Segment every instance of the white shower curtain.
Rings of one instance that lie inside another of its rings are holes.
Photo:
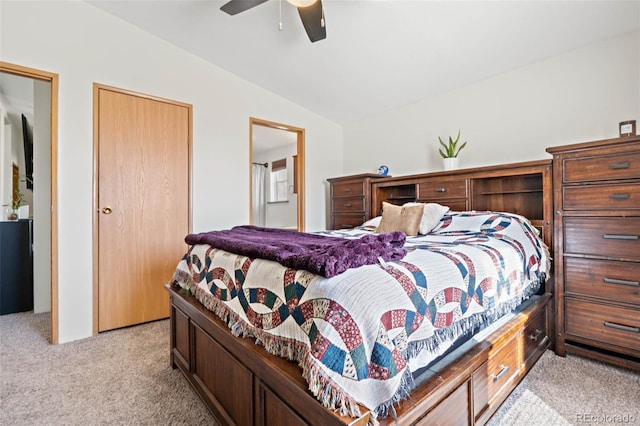
[[[257,226],[266,226],[266,204],[267,182],[267,168],[262,164],[252,164],[252,202],[253,224]]]

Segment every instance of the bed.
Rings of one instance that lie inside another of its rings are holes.
[[[181,370],[221,424],[411,424],[416,423],[483,424],[549,345],[548,308],[551,295],[543,293],[550,269],[548,250],[529,221],[521,215],[503,212],[447,212],[440,214],[426,234],[409,237],[398,231],[376,233],[366,226],[346,231],[326,231],[308,236],[330,246],[321,246],[321,253],[332,252],[325,263],[303,255],[290,235],[294,232],[245,227],[188,236],[189,249],[177,266],[173,281],[167,287],[171,296],[171,364]],[[243,246],[242,241],[262,241],[267,233],[267,244]],[[278,240],[288,243],[267,251]]]

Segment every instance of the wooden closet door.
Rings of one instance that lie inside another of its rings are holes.
[[[171,278],[177,264],[186,249],[184,238],[189,231],[189,202],[191,106],[125,92],[95,84],[97,159],[98,180],[96,203],[98,250],[97,286],[98,290],[98,332],[169,317],[168,294],[163,287]]]

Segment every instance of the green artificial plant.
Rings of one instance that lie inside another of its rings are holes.
[[[455,142],[450,135],[449,138],[448,143],[443,142],[441,138],[438,136],[439,141],[442,146],[443,147],[439,149],[439,153],[442,158],[453,158],[457,157],[460,151],[467,145],[467,140],[459,146],[458,145],[460,138],[460,129],[457,136]]]
[[[16,210],[21,206],[24,200],[23,194],[18,187],[15,191],[15,195],[12,201],[12,207],[15,211]]]
[[[24,200],[24,195],[20,189],[19,184],[14,191],[14,196],[11,205],[12,209],[17,210],[23,204]],[[31,180],[28,176],[24,175],[23,175],[19,178],[19,182],[31,182]]]

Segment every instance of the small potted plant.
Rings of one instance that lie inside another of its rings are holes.
[[[459,161],[458,156],[459,152],[467,145],[467,141],[458,146],[460,139],[460,129],[457,136],[457,137],[454,141],[450,135],[448,139],[448,143],[443,142],[443,141],[439,136],[438,138],[441,146],[442,146],[439,150],[439,155],[443,158],[444,166],[445,170],[452,170],[458,168]]]
[[[23,195],[19,188],[15,190],[15,195],[11,203],[6,205],[11,207],[7,209],[6,219],[12,221],[19,220],[19,209],[22,204],[24,200]]]
[[[7,220],[17,220],[21,217],[19,211],[21,206],[23,206],[24,201],[24,195],[18,186],[14,192],[14,196],[11,204],[5,205],[11,207],[7,211],[6,216]],[[19,180],[22,182],[26,182],[31,180],[26,176],[22,179]]]

